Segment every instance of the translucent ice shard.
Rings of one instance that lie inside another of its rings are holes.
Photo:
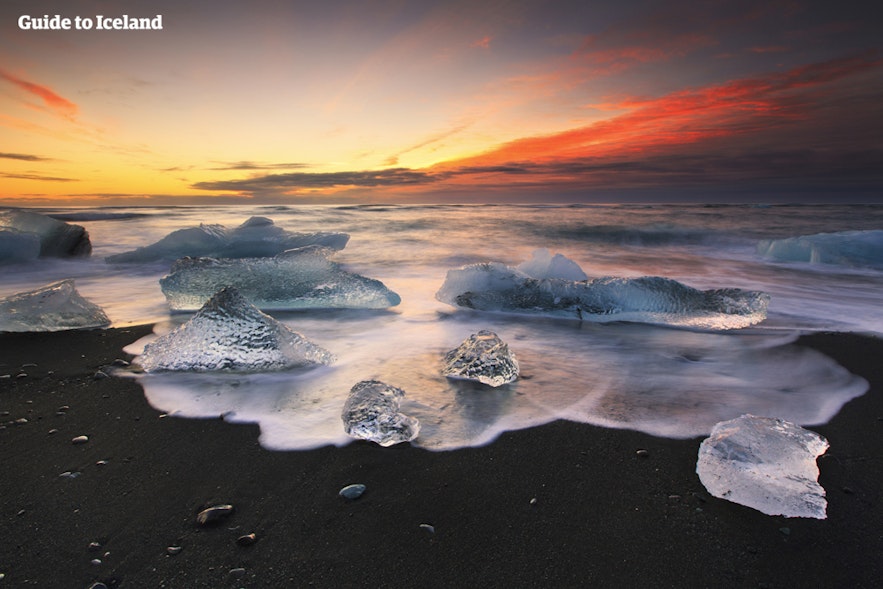
[[[774,240],[763,240],[758,243],[757,250],[760,255],[780,261],[793,262],[804,262],[853,266],[883,267],[883,230],[865,230],[815,234]]]
[[[822,436],[785,420],[747,415],[715,425],[709,437],[700,444],[697,472],[702,483],[713,496],[753,508],[765,514],[826,519],[825,489],[817,482],[819,472],[815,458],[825,453],[830,444]]]
[[[518,265],[516,268],[532,278],[541,279],[552,278],[573,281],[582,281],[588,278],[577,263],[560,254],[552,255],[549,250],[544,248],[533,251],[531,259]]]
[[[418,419],[399,413],[400,403],[405,394],[403,390],[375,380],[361,381],[353,386],[344,405],[342,416],[345,432],[353,437],[375,442],[382,446],[389,446],[397,443],[410,441],[417,437],[420,429]]]
[[[564,316],[599,322],[624,321],[648,323],[716,330],[742,328],[765,320],[769,294],[732,288],[701,291],[665,277],[616,278],[606,277],[582,281],[572,281],[553,278],[541,279],[532,278],[520,270],[497,262],[488,262],[448,271],[444,284],[435,296],[438,300],[455,306],[479,310]]]
[[[64,280],[40,288],[33,291],[18,293],[0,300],[0,331],[17,332],[56,331],[107,327],[111,323],[101,308],[83,297],[77,291],[73,280]]]
[[[87,231],[81,226],[63,222],[42,214],[14,209],[0,211],[0,228],[16,230],[23,233],[30,233],[36,235],[40,243],[40,256],[62,257],[79,256],[90,256],[92,247]]]
[[[518,378],[519,370],[519,364],[514,354],[509,350],[508,345],[499,338],[497,334],[487,330],[482,330],[466,339],[459,347],[447,353],[444,360],[443,374],[450,378],[472,380],[496,387],[513,382]]]
[[[171,371],[266,371],[330,363],[334,359],[331,354],[257,309],[232,288],[224,288],[216,294],[185,324],[147,345],[137,362],[146,372]]]
[[[277,225],[269,218],[256,216],[249,219],[237,228],[228,229],[218,224],[203,224],[174,231],[156,243],[127,252],[106,257],[107,261],[113,263],[144,262],[165,259],[171,260],[184,257],[243,258],[258,257],[270,257],[287,250],[314,245],[319,245],[335,250],[342,250],[346,245],[350,236],[344,233],[323,232],[313,233],[296,233],[287,231]]]
[[[226,286],[234,287],[257,307],[264,310],[285,310],[309,308],[386,308],[400,303],[399,296],[387,288],[382,282],[345,271],[337,264],[327,259],[332,250],[315,246],[284,252],[272,258],[219,259],[209,258],[184,258],[174,263],[169,275],[159,281],[172,310],[195,310],[216,292]]]

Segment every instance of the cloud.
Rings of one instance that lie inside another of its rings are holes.
[[[475,41],[470,44],[470,47],[477,48],[488,49],[493,39],[491,36],[484,36],[484,37]]]
[[[71,120],[76,116],[78,109],[76,104],[64,98],[53,91],[49,88],[14,76],[0,69],[0,77],[31,94],[41,99],[46,108],[58,115]]]
[[[295,169],[307,167],[309,164],[299,163],[258,163],[244,160],[236,162],[216,162],[222,165],[206,169],[214,171],[235,170],[261,170],[284,169]]]
[[[78,181],[77,179],[46,176],[34,174],[16,174],[2,173],[0,176],[11,179],[34,180],[42,181],[63,182],[73,182]]]
[[[422,141],[410,146],[387,158],[385,164],[391,166],[397,165],[401,156],[418,150],[431,145],[442,141],[461,132],[471,126],[474,122],[467,122],[455,126],[451,128],[433,135]]]
[[[243,179],[197,182],[191,186],[199,190],[250,192],[283,191],[297,189],[314,189],[348,187],[369,187],[415,185],[431,183],[438,180],[437,176],[423,171],[404,168],[392,168],[374,171],[352,171],[321,173],[298,172],[285,174],[272,174]]]
[[[0,158],[11,159],[15,160],[35,162],[50,161],[55,161],[50,158],[46,158],[39,156],[28,154],[6,153],[0,153]]]
[[[875,71],[883,63],[874,52],[801,66],[785,72],[731,81],[727,83],[678,91],[656,98],[623,100],[612,106],[616,110],[624,110],[625,114],[555,134],[518,139],[476,156],[439,165],[442,170],[453,167],[498,165],[516,161],[543,161],[614,156],[630,153],[646,153],[716,138],[748,134],[764,134],[775,128],[807,121],[815,105],[830,100],[824,96],[833,85],[852,75]]]

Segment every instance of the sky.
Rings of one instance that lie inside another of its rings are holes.
[[[0,5],[0,206],[86,205],[97,206],[214,203],[481,202],[883,202],[883,25],[870,2],[622,0],[511,1],[193,1],[5,0]],[[72,20],[111,17],[161,18],[162,30],[34,30],[22,26],[57,14]]]

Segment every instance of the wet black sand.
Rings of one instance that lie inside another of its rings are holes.
[[[709,497],[694,472],[699,440],[668,440],[637,433],[564,422],[507,434],[485,447],[437,454],[405,445],[385,448],[362,442],[304,452],[269,452],[258,446],[258,426],[228,424],[220,420],[189,420],[162,416],[148,405],[135,379],[95,377],[96,371],[126,357],[120,349],[151,330],[149,325],[108,331],[0,335],[0,380],[0,542],[0,587],[86,588],[99,581],[110,587],[727,587],[876,587],[883,575],[883,340],[843,334],[817,334],[801,339],[870,381],[869,393],[849,403],[829,424],[812,428],[828,438],[832,448],[818,461],[829,501],[827,520],[784,519]],[[234,513],[216,526],[202,527],[195,522],[200,508],[220,503],[234,505]],[[369,490],[355,502],[339,498],[338,490],[349,483],[364,483]],[[252,546],[238,546],[237,537],[254,532],[257,541]],[[71,443],[80,434],[90,437],[86,444]]]

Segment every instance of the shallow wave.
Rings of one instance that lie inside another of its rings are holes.
[[[367,331],[365,322],[354,325],[347,340],[330,341],[319,327],[300,322],[304,332],[325,335],[323,344],[340,359],[334,365],[310,371],[248,375],[148,375],[140,378],[148,401],[157,409],[173,415],[201,418],[222,416],[232,422],[260,423],[262,445],[275,450],[306,449],[329,444],[342,445],[351,441],[344,434],[340,411],[353,383],[372,377],[407,391],[401,411],[421,420],[421,434],[412,444],[432,450],[449,450],[486,444],[505,431],[527,428],[562,419],[633,430],[676,439],[707,435],[715,423],[747,413],[776,416],[805,425],[825,423],[849,400],[866,392],[868,384],[819,352],[795,344],[796,333],[711,334],[632,325],[577,325],[553,321],[479,320],[458,315],[433,321],[398,322],[382,320]],[[520,380],[494,389],[479,384],[447,379],[441,374],[442,354],[480,326],[490,328],[507,342],[522,366]],[[393,350],[388,343],[394,335],[396,343]]]

